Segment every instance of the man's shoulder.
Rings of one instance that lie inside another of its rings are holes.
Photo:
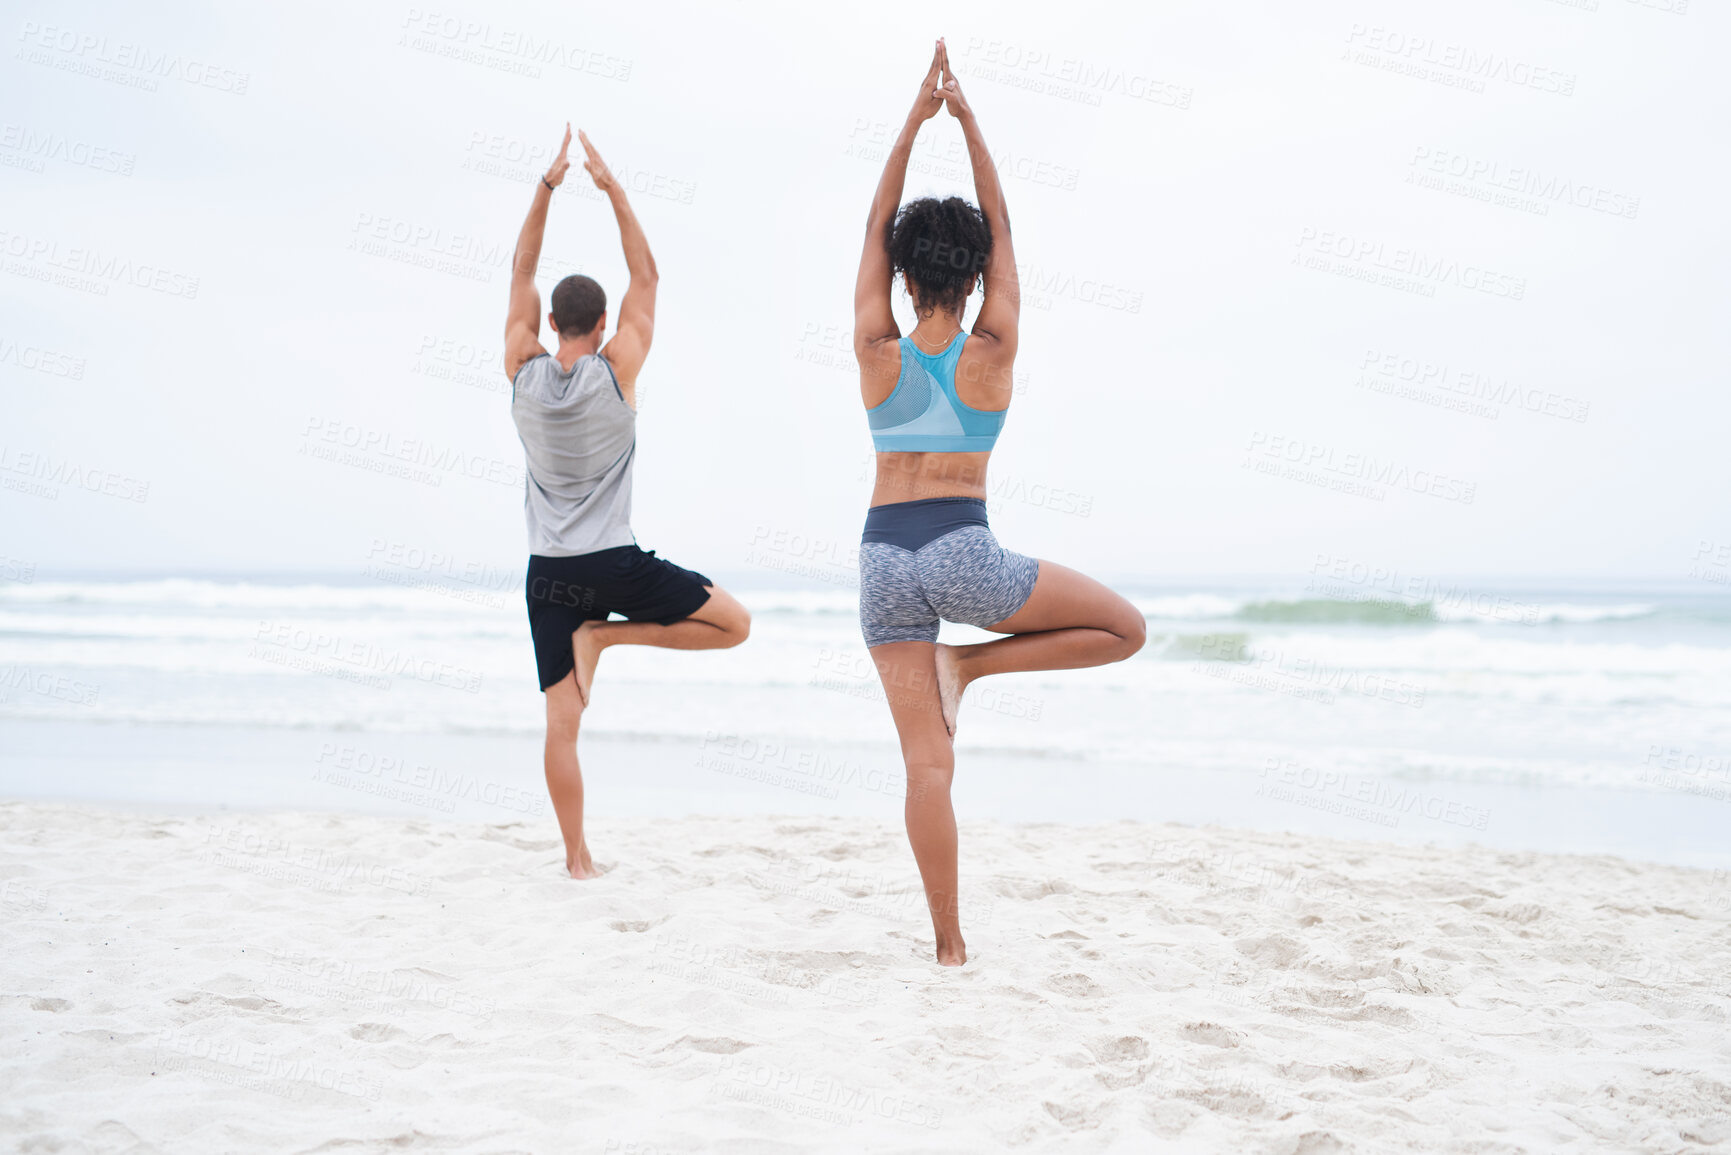
[[[523,363],[512,380],[514,396],[523,396],[547,405],[564,406],[582,403],[584,399],[600,394],[623,396],[617,372],[605,356],[598,352],[580,356],[567,371],[554,355],[546,352]]]
[[[594,362],[590,368],[603,373],[611,382],[618,383],[618,371],[604,351],[599,351],[594,354],[586,355],[582,360]]]
[[[536,375],[536,367],[538,362],[552,361],[553,359],[549,353],[542,351],[521,362],[516,370],[510,377],[511,383],[515,386]]]

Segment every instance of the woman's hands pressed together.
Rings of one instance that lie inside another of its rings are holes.
[[[933,117],[946,103],[941,85],[944,68],[944,44],[941,38],[935,44],[931,65],[922,83],[920,92],[909,115],[909,122],[918,124]]]

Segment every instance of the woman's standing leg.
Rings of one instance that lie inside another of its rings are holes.
[[[922,879],[936,939],[937,960],[944,966],[959,966],[966,962],[966,950],[959,924],[957,852],[958,838],[950,791],[954,770],[954,750],[943,720],[937,686],[934,642],[910,641],[881,644],[870,651],[881,678],[899,737],[908,779],[904,822]]]

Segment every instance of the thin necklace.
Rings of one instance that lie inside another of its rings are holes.
[[[958,334],[962,332],[962,327],[958,324],[958,328],[946,337],[936,347],[943,348]],[[917,329],[909,334],[917,341],[922,341],[917,332]]]

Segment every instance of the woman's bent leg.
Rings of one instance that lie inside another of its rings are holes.
[[[956,708],[967,685],[978,678],[1001,673],[1093,667],[1122,660],[1139,651],[1145,640],[1145,619],[1124,597],[1092,578],[1052,562],[1041,560],[1035,585],[1025,604],[1008,618],[984,628],[1013,636],[984,643],[959,646],[938,645],[935,657],[946,729],[953,734]]]
[[[883,644],[871,649],[899,735],[907,780],[905,819],[909,837],[923,883],[935,933],[937,958],[941,965],[960,966],[967,960],[959,922],[956,824],[950,794],[954,768],[953,748],[942,718],[936,680],[934,642],[912,641]]]

